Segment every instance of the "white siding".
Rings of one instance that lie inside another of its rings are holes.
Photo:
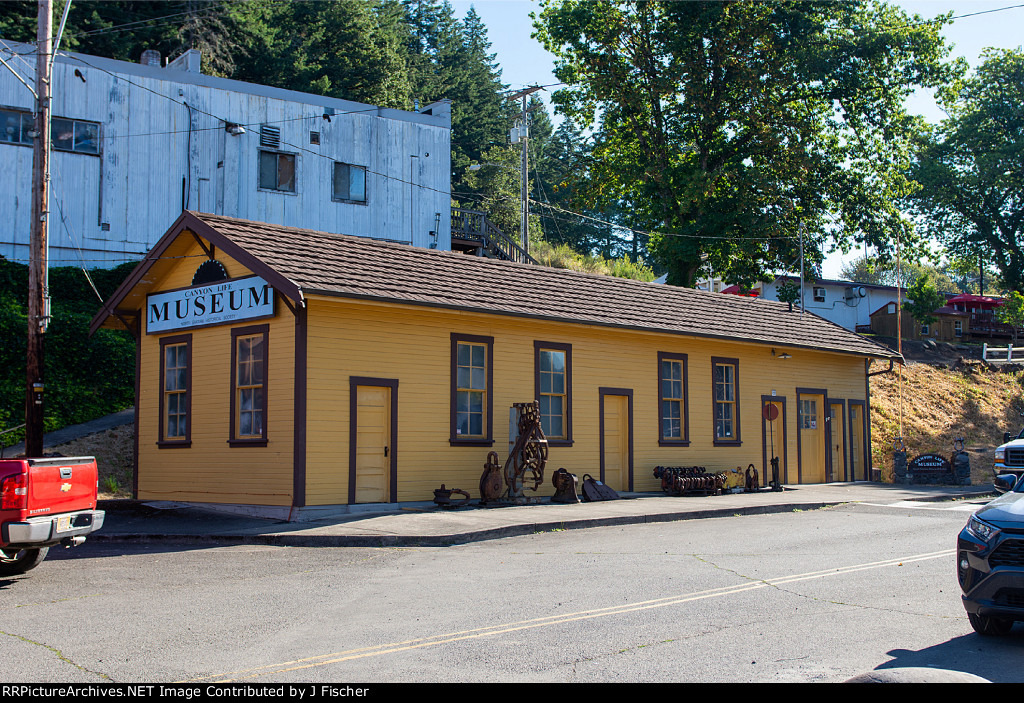
[[[101,156],[52,151],[51,264],[102,266],[140,258],[180,214],[185,200],[189,209],[309,229],[399,241],[425,247],[433,242],[430,232],[438,229],[437,248],[450,250],[450,113],[443,104],[431,114],[405,112],[168,69],[73,54],[59,57],[54,66],[52,115],[101,123]],[[0,233],[0,255],[19,261],[26,260],[31,208],[32,149],[0,142],[0,211],[7,225]],[[258,189],[260,126],[265,122],[281,129],[281,151],[296,154],[295,194]],[[367,204],[338,202],[331,199],[334,161],[366,167]],[[0,75],[0,107],[32,111],[33,97],[5,68]],[[12,63],[30,83],[34,80],[33,67],[16,59]],[[225,120],[245,125],[246,132],[238,137],[225,132]],[[310,131],[320,132],[320,145],[310,144]],[[334,113],[328,122],[322,115],[331,109]]]

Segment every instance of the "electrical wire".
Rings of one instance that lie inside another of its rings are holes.
[[[73,56],[62,53],[64,57],[77,61],[89,67],[103,72],[127,83],[170,101],[178,105],[184,105],[189,109],[225,123],[233,121],[204,110],[195,106],[190,106],[172,97],[126,78],[121,75],[90,63],[79,56]],[[366,168],[366,172],[392,181],[445,195],[450,195],[450,189],[446,190],[436,188]],[[282,139],[281,143],[291,148],[331,162],[336,161],[331,157]],[[335,115],[375,111],[382,109],[374,106],[351,111],[336,112]],[[293,121],[297,119],[318,119],[324,117],[325,113],[314,117],[291,118],[283,121]],[[261,122],[252,124],[276,124],[273,122]],[[247,130],[242,137],[253,133]]]
[[[79,256],[82,265],[80,267],[92,289],[102,305],[104,301],[85,265],[85,260],[77,237],[73,231],[69,226],[63,207],[63,199],[59,193],[55,193],[56,197],[54,199],[56,202],[61,221],[66,235]],[[64,181],[59,167],[56,162],[52,162],[57,176],[56,180],[51,182],[51,190],[57,190],[56,181]]]

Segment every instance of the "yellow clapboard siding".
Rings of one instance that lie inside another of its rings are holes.
[[[488,451],[496,451],[502,463],[507,458],[509,407],[535,399],[535,341],[571,345],[571,406],[572,446],[551,446],[546,476],[558,468],[597,477],[600,465],[600,389],[628,389],[632,396],[631,432],[632,483],[636,491],[660,490],[652,470],[659,465],[702,465],[711,471],[762,464],[761,397],[772,395],[785,402],[785,457],[790,481],[798,472],[797,388],[825,389],[830,399],[866,401],[863,357],[789,348],[790,359],[778,359],[766,345],[544,321],[464,311],[312,296],[308,303],[305,430],[306,505],[346,504],[350,494],[350,378],[359,377],[397,380],[397,437],[389,439],[397,456],[397,500],[429,500],[441,484],[470,491],[475,496]],[[144,498],[277,505],[291,504],[295,469],[295,317],[280,301],[274,319],[192,330],[192,388],[191,447],[158,448],[160,336],[143,335],[140,347],[139,497]],[[493,338],[492,359],[493,446],[450,446],[451,333]],[[229,446],[231,329],[252,324],[268,324],[270,345],[267,387],[267,446]],[[659,446],[659,352],[686,355],[689,446]],[[712,357],[738,360],[738,446],[714,446]],[[180,261],[165,271],[153,290],[186,288],[205,253],[194,243]],[[217,251],[231,278],[251,275],[244,266]],[[550,495],[553,490],[548,483],[537,494]],[[625,427],[621,427],[619,445],[625,447]]]
[[[143,335],[140,346],[139,443],[138,468],[139,497],[143,499],[165,499],[249,504],[288,505],[292,504],[294,452],[294,318],[279,300],[276,318],[155,335]],[[268,368],[265,372],[267,401],[266,421],[268,440],[267,447],[233,447],[228,444],[230,430],[231,328],[268,324]],[[164,448],[158,446],[160,394],[160,337],[191,334],[191,446]],[[187,256],[158,283],[159,290],[189,287],[196,268],[206,256],[196,243]],[[216,254],[232,279],[252,274],[221,251]]]
[[[660,483],[652,474],[656,465],[705,465],[709,471],[752,464],[761,469],[761,396],[774,392],[787,401],[787,455],[790,472],[796,475],[796,387],[825,387],[833,398],[864,400],[864,361],[859,357],[804,350],[788,350],[793,359],[773,359],[766,346],[476,314],[338,300],[313,299],[310,304],[309,375],[307,458],[307,500],[312,504],[344,503],[348,492],[349,376],[398,379],[398,500],[428,500],[440,483],[469,490],[474,494],[488,451],[495,450],[503,463],[507,455],[508,409],[512,403],[534,399],[534,340],[572,344],[573,447],[551,447],[547,472],[563,467],[575,473],[597,475],[600,464],[599,448],[598,387],[633,389],[633,481],[636,490],[658,490]],[[452,333],[494,337],[494,447],[449,446],[451,338]],[[657,352],[687,353],[690,447],[659,447]],[[713,447],[711,357],[738,358],[741,446]]]

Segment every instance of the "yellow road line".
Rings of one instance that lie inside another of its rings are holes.
[[[663,607],[804,581],[952,556],[956,550],[947,549],[941,551],[829,569],[757,581],[645,601],[490,626],[385,644],[348,650],[252,668],[190,679],[189,682],[211,680],[222,682],[246,679],[323,666],[334,663],[388,654],[536,628]]]

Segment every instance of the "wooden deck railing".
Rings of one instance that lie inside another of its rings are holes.
[[[497,258],[524,263],[538,263],[523,248],[520,244],[500,230],[488,220],[483,212],[452,207],[451,216],[451,234],[454,248],[455,243],[477,245]]]

